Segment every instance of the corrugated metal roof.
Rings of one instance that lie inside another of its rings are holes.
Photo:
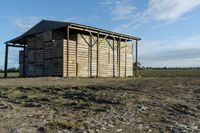
[[[16,42],[21,40],[22,39],[35,34],[40,33],[51,30],[62,28],[69,26],[74,26],[82,28],[86,28],[88,29],[97,31],[102,32],[109,34],[120,36],[133,39],[137,40],[141,40],[141,38],[128,35],[118,33],[110,31],[109,31],[102,29],[89,26],[79,24],[75,23],[67,22],[56,21],[48,20],[43,20],[37,24],[26,32],[20,36],[6,42],[7,43],[16,43]]]

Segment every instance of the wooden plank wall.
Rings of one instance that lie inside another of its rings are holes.
[[[89,57],[88,59],[89,53],[89,49],[88,45],[85,41],[79,33],[77,36],[77,60],[78,68],[78,72],[77,76],[80,77],[88,77],[90,76],[89,71]],[[87,36],[83,35],[84,38],[85,36],[85,38],[89,43],[90,38],[89,40],[89,36]]]
[[[62,76],[63,74],[63,52],[64,40],[56,40],[52,42],[45,43],[45,51],[44,58],[45,56],[44,65],[45,65],[44,70],[44,75],[47,76]]]
[[[126,49],[127,51],[127,63],[126,72],[126,76],[129,77],[133,76],[133,68],[132,70],[133,66],[133,62],[132,64],[133,60],[133,56],[132,47],[131,45],[128,45]]]
[[[92,49],[92,53],[93,54],[89,55],[90,59],[92,59],[92,64],[91,67],[93,67],[88,70],[92,69],[90,70],[92,70],[92,74],[91,77],[96,77],[97,75],[97,42],[96,44],[97,37],[94,36],[94,37],[90,39],[92,44],[93,44]]]
[[[68,54],[67,47],[67,40],[64,40],[64,44],[63,49],[64,49],[63,58],[63,63],[64,61],[63,68],[63,76],[66,77],[67,77],[67,69],[69,69],[69,77],[76,77],[76,45],[77,45],[76,41],[70,40],[69,45],[69,68],[67,68],[67,52]]]
[[[64,31],[58,30],[53,33],[49,31],[44,33],[38,34],[32,37],[27,38],[28,47],[26,48],[25,57],[26,61],[25,68],[27,76],[59,76],[68,77],[66,76],[73,77],[97,77],[97,42],[96,44],[97,37],[93,35],[94,39],[88,35],[78,34],[70,35],[69,50],[69,69],[67,63],[67,45],[66,35]],[[127,47],[124,42],[121,42],[120,59],[118,57],[119,53],[119,42],[114,41],[111,39],[106,40],[100,37],[98,42],[103,42],[99,46],[99,61],[98,68],[99,77],[113,77],[113,71],[115,77],[121,76],[119,77],[125,77],[132,76],[132,58],[133,60],[132,46],[128,44]],[[22,64],[23,54],[23,50],[20,53],[20,75],[22,75],[23,66]],[[114,57],[114,65],[113,63],[113,53]],[[69,75],[66,74],[69,70]],[[115,43],[113,48],[113,42]],[[112,51],[114,47],[114,52]],[[120,73],[119,72],[120,67]]]
[[[77,41],[70,39],[69,48],[69,77],[95,77],[97,74],[97,44],[96,44],[91,48],[92,47],[87,44],[89,43],[93,44],[97,38],[96,37],[92,38],[88,35],[84,35],[78,34],[75,37]],[[102,40],[104,39],[100,37],[99,42],[103,41],[102,42],[99,46],[99,77],[113,77],[113,50],[106,40]],[[120,77],[132,76],[132,47],[123,42],[121,43],[120,64]],[[119,51],[118,42],[114,42],[114,55],[115,77],[119,77],[119,60],[117,51]],[[67,41],[65,41],[64,46],[64,53],[65,51],[64,58],[64,77],[67,77]],[[111,39],[112,40],[108,40],[113,47],[113,40]]]
[[[43,33],[37,34],[27,38],[27,45],[25,55],[25,66],[26,76],[30,77],[35,76],[63,76],[63,46],[64,42],[63,37],[65,36],[65,32],[62,31],[64,30],[57,30],[55,31],[48,31]],[[23,54],[20,54],[20,58],[23,58],[22,55]],[[20,69],[24,69],[21,67],[24,65],[20,65]]]
[[[111,52],[109,51],[111,51],[110,47],[106,41],[107,40],[103,40],[103,41],[99,46],[99,77],[111,77],[112,75],[112,73],[109,73],[109,69],[112,63],[111,59],[109,58],[111,58],[110,54]],[[102,39],[101,37],[100,42]]]

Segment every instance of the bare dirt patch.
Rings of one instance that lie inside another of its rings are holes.
[[[47,132],[106,132],[131,132],[185,132],[200,132],[200,78],[151,78],[129,79],[74,79],[52,78],[38,78],[18,79],[0,79],[0,132],[20,132],[24,133],[29,132],[43,133]]]

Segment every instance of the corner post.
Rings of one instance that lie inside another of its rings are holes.
[[[26,64],[25,58],[26,54],[25,55],[26,51],[26,45],[24,43],[23,51],[24,49],[23,56],[23,75],[25,78],[26,74],[26,68],[24,67],[26,67],[25,63]]]
[[[9,46],[10,45],[6,44],[5,54],[5,58],[4,71],[4,78],[7,78],[7,73],[8,59],[8,53],[9,51],[8,50]]]
[[[70,27],[68,25],[67,30],[67,77],[69,77],[69,46],[70,34],[69,36],[70,32],[69,34]]]
[[[97,35],[97,62],[96,67],[97,67],[96,71],[96,75],[97,79],[99,76],[99,32]]]
[[[132,41],[132,77],[134,77],[134,45]]]
[[[115,45],[115,40],[113,38],[113,49],[112,47],[113,53],[113,77],[115,77],[115,47],[114,49]]]
[[[135,74],[137,78],[138,76],[138,40],[136,40],[136,63],[135,61],[136,67],[136,74]]]
[[[89,77],[92,78],[93,76],[92,70],[92,66],[93,60],[92,62],[93,58],[93,56],[92,53],[93,55],[92,49],[93,51],[92,46],[93,48],[92,43],[93,45],[92,35],[90,35],[89,42],[90,46],[89,47]]]
[[[119,55],[118,59],[119,57],[119,63],[118,61],[119,65],[118,63],[118,69],[119,73],[118,76],[121,77],[121,38],[119,38],[119,44],[118,42],[119,48],[119,53],[118,57]]]

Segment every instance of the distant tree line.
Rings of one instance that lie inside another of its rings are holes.
[[[13,67],[11,68],[10,69],[9,67],[8,72],[19,72],[19,68]],[[0,73],[3,73],[5,71],[2,69],[0,69]]]
[[[172,70],[185,69],[200,69],[200,67],[148,67],[142,66],[140,62],[138,62],[138,70]],[[136,63],[133,63],[133,66],[135,70],[136,68]]]
[[[186,69],[200,69],[200,67],[147,67],[140,65],[142,64],[138,62],[138,70],[171,70]],[[8,72],[19,72],[19,66],[18,68],[14,67],[10,68],[9,67]],[[136,68],[136,63],[133,63],[134,71]],[[5,71],[2,69],[0,69],[0,73],[3,73]]]

